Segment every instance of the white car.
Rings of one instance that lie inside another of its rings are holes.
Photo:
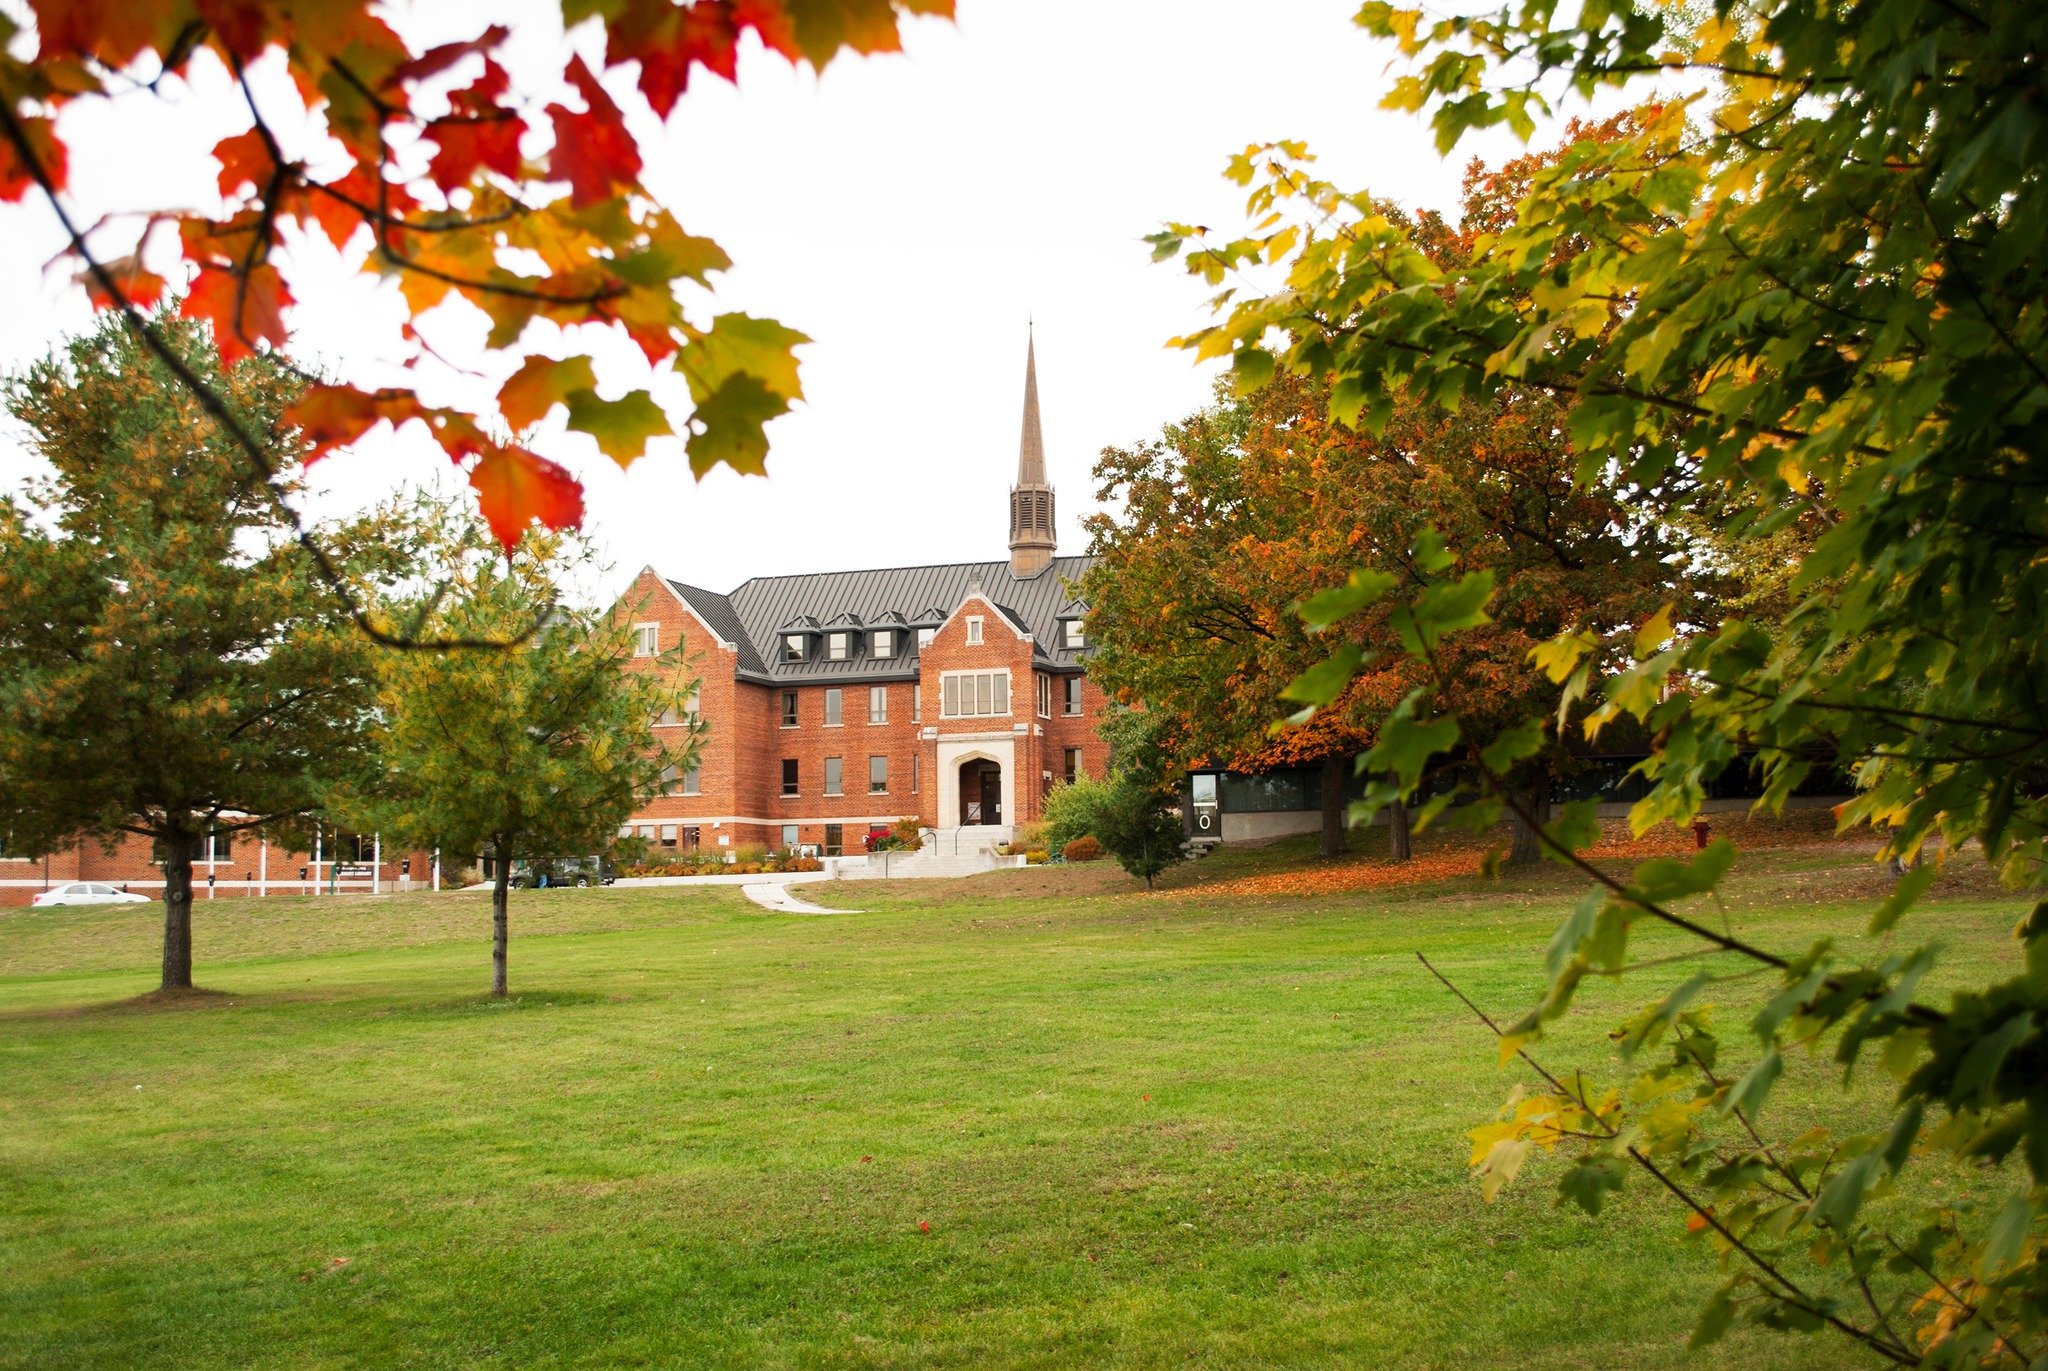
[[[111,885],[98,882],[70,882],[50,889],[35,896],[32,901],[32,907],[140,903],[151,903],[147,896],[122,891]]]

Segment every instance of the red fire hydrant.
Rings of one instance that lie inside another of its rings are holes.
[[[1692,832],[1695,842],[1696,849],[1705,849],[1709,844],[1710,826],[1704,818],[1696,816],[1692,824]]]

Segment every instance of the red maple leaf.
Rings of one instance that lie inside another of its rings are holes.
[[[625,126],[618,106],[596,81],[579,55],[571,60],[566,74],[586,103],[586,112],[576,113],[557,103],[548,107],[557,138],[548,164],[552,178],[570,183],[573,207],[581,209],[611,197],[615,186],[635,184],[643,163],[637,144]]]
[[[247,185],[262,190],[268,185],[276,165],[260,133],[253,128],[225,138],[213,148],[213,155],[222,167],[218,180],[223,196],[234,197]]]
[[[680,8],[666,3],[633,7],[620,14],[608,31],[606,58],[608,66],[637,60],[640,64],[638,86],[656,113],[666,118],[687,86],[692,65],[701,65],[730,82],[736,78],[737,42],[742,27],[727,4],[697,4]]]
[[[230,269],[212,265],[202,266],[179,310],[184,316],[209,320],[223,365],[230,365],[253,354],[253,344],[259,340],[280,348],[288,337],[281,310],[291,303],[291,295],[276,267],[261,262],[248,271],[245,277]]]
[[[485,449],[466,475],[477,492],[482,513],[497,539],[508,550],[516,546],[527,528],[535,521],[552,530],[579,526],[584,512],[582,487],[568,471],[552,461],[517,447],[496,446]]]
[[[66,183],[67,151],[63,142],[56,137],[52,119],[38,117],[21,120],[25,139],[39,164],[56,188],[63,189]],[[28,166],[19,160],[11,143],[0,142],[0,201],[19,201],[35,183]]]
[[[399,82],[424,80],[446,69],[472,53],[489,53],[495,51],[510,34],[504,25],[492,25],[474,39],[439,44],[395,69],[386,83],[393,86]],[[491,64],[487,56],[487,70]]]
[[[508,74],[494,61],[486,57],[484,71],[475,82],[451,95],[451,114],[428,125],[424,132],[439,145],[429,164],[429,175],[444,193],[470,181],[479,164],[515,180],[521,169],[519,140],[527,125],[517,114],[497,103],[509,86]]]
[[[316,385],[308,388],[285,412],[285,421],[299,428],[303,440],[309,445],[303,460],[308,466],[335,448],[351,444],[379,422],[387,420],[395,427],[415,418],[431,422],[432,412],[423,407],[413,391],[392,389],[369,392],[345,385]]]

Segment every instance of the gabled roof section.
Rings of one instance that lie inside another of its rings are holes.
[[[859,629],[865,626],[864,622],[861,616],[849,610],[845,610],[826,621],[826,628],[837,629],[843,628],[852,629]]]
[[[738,669],[743,674],[766,676],[765,668],[746,628],[727,596],[671,580],[665,583],[702,622],[723,642],[736,645],[739,660]]]

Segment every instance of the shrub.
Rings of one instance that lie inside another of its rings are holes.
[[[1024,852],[1040,849],[1049,849],[1050,843],[1047,836],[1045,822],[1022,823],[1013,828],[1013,839],[1010,845],[1013,851]]]
[[[1100,833],[1099,820],[1114,793],[1114,783],[1106,780],[1084,778],[1073,782],[1056,784],[1046,797],[1041,846],[1060,849],[1079,838]]]
[[[1042,847],[1027,850],[1024,854],[1028,865],[1046,864],[1049,860],[1049,851]]]
[[[1068,862],[1087,862],[1099,859],[1102,854],[1101,846],[1095,838],[1085,834],[1066,843],[1062,849],[1063,859]]]

